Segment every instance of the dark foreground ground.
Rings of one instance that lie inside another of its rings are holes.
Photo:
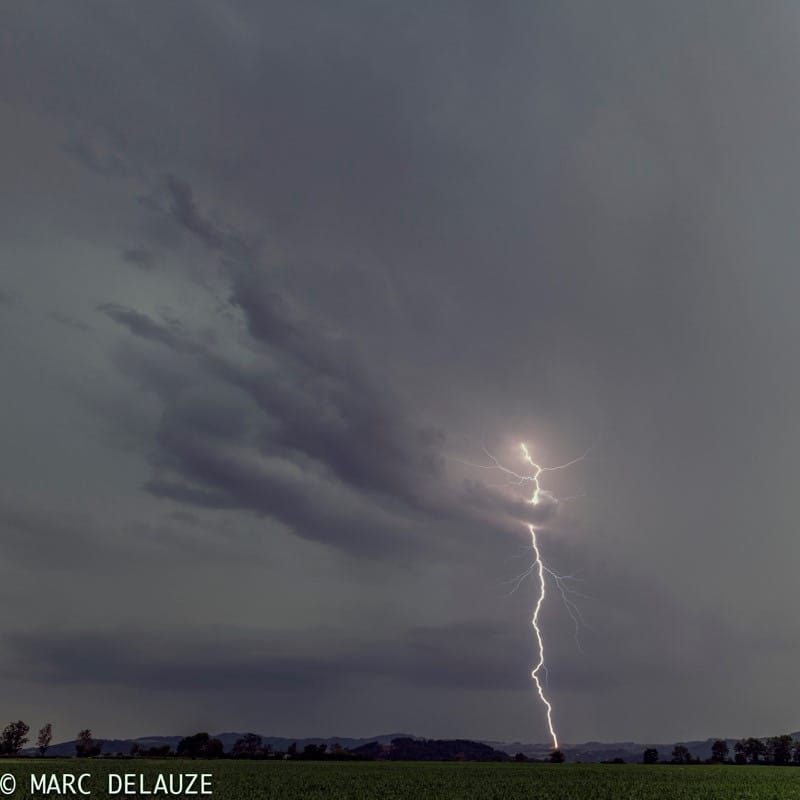
[[[130,760],[0,759],[0,791],[3,787],[2,773],[14,773],[18,788],[9,797],[19,800],[34,797],[81,797],[77,795],[30,794],[30,773],[91,773],[92,779],[86,783],[95,799],[143,797],[155,800],[166,795],[108,795],[108,773],[142,773],[152,788],[157,773],[212,773],[213,796],[217,800],[296,800],[314,797],[327,800],[448,800],[458,798],[473,800],[624,800],[631,797],[640,800],[773,800],[800,797],[800,768],[713,766],[580,765],[389,762],[277,762],[161,760]]]

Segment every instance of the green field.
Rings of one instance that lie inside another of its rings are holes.
[[[209,772],[213,774],[213,797],[222,800],[297,800],[304,798],[339,800],[448,800],[458,798],[473,800],[625,800],[687,800],[691,798],[714,800],[782,800],[800,797],[800,768],[707,766],[584,765],[373,762],[348,763],[334,762],[300,762],[153,760],[131,760],[5,759],[0,762],[0,773],[13,772],[19,785],[11,798],[31,798],[29,777],[32,772],[92,773],[92,797],[106,799],[107,773],[140,772],[154,777],[156,773]]]

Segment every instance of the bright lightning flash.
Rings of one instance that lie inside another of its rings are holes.
[[[539,675],[540,671],[545,668],[544,643],[538,621],[541,608],[545,598],[546,588],[544,576],[544,566],[538,546],[535,526],[529,522],[528,526],[531,536],[533,553],[535,557],[534,568],[537,574],[539,583],[539,592],[532,619],[532,624],[537,639],[539,656],[536,664],[531,674],[534,681],[540,698],[546,709],[546,713],[548,728],[553,741],[553,748],[558,750],[558,740],[552,719],[552,706],[545,693]],[[533,474],[528,478],[533,482],[534,488],[531,504],[538,505],[540,501],[541,486],[538,479],[544,469],[534,462],[530,456],[526,445],[521,442],[521,448],[525,461],[534,468]]]
[[[538,593],[532,619],[538,650],[538,659],[531,673],[538,694],[546,710],[547,723],[554,749],[558,749],[559,744],[552,717],[553,709],[541,680],[540,673],[548,674],[545,662],[544,643],[539,623],[539,616],[545,599],[546,589],[545,572],[553,578],[577,629],[580,612],[567,595],[568,589],[563,582],[568,576],[559,576],[544,563],[538,546],[536,526],[529,522],[524,522],[530,533],[534,560],[529,570],[520,577],[534,576],[538,581]],[[550,501],[556,500],[542,487],[539,480],[542,473],[564,469],[583,460],[586,455],[561,465],[553,467],[542,466],[533,461],[526,444],[520,443],[523,460],[534,470],[529,474],[520,474],[503,465],[484,447],[484,451],[494,464],[489,469],[497,469],[511,476],[515,485],[529,483],[533,484],[533,493],[529,502],[535,506],[541,504],[543,496]]]

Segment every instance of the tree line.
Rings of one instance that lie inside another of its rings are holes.
[[[667,763],[676,764],[698,764],[702,763],[719,764],[759,764],[783,766],[789,765],[800,766],[800,740],[795,740],[789,733],[764,739],[749,737],[735,741],[732,754],[727,741],[722,739],[715,740],[712,744],[710,758],[703,760],[693,756],[685,745],[679,744],[674,747],[669,761],[661,761],[658,750],[654,748],[644,749],[642,760],[645,764]]]
[[[427,740],[397,737],[389,744],[371,742],[349,750],[337,743],[306,744],[301,749],[296,741],[283,750],[275,749],[259,735],[252,733],[243,734],[234,743],[230,751],[226,753],[223,742],[204,731],[179,739],[175,749],[169,744],[146,746],[135,741],[128,753],[114,753],[114,757],[155,758],[203,758],[329,760],[347,760],[358,761],[384,759],[393,760],[442,760],[497,761],[510,760],[508,755],[487,745],[467,740]],[[29,740],[30,727],[21,720],[8,724],[0,735],[0,756],[19,756]],[[75,743],[75,756],[81,758],[102,756],[104,742],[93,737],[91,729],[79,730]],[[48,723],[38,732],[36,748],[39,756],[45,757],[52,741],[52,724]]]
[[[373,743],[349,750],[338,744],[306,744],[301,751],[295,741],[285,752],[274,749],[257,734],[249,733],[237,738],[229,754],[225,752],[223,742],[203,731],[180,739],[174,751],[169,744],[147,747],[134,743],[128,755],[133,757],[234,758],[267,759],[362,760],[386,757],[400,759],[453,758],[453,747],[457,748],[456,758],[471,760],[494,760],[504,755],[485,745],[466,741],[394,739],[390,746]],[[703,760],[693,755],[684,744],[674,745],[669,760],[662,760],[656,747],[643,750],[642,761],[646,764],[716,764],[800,766],[800,741],[787,734],[762,739],[750,737],[735,741],[732,751],[725,739],[717,739],[711,744],[711,758]],[[0,734],[0,756],[18,756],[29,741],[30,727],[20,719],[6,725]],[[94,738],[90,729],[82,729],[78,733],[75,745],[75,757],[93,757],[101,755],[104,742]],[[39,756],[45,757],[52,741],[53,729],[49,722],[37,731],[36,750]],[[564,754],[556,749],[548,760],[557,763],[564,762]],[[485,748],[489,753],[471,752],[470,748]],[[529,760],[521,753],[517,753],[515,761]]]
[[[17,756],[28,741],[28,735],[30,728],[25,722],[20,720],[8,723],[0,735],[0,755]],[[40,755],[44,756],[52,741],[52,723],[47,723],[39,730],[37,738],[37,747]]]
[[[200,732],[181,739],[174,750],[169,744],[147,747],[134,743],[129,754],[134,757],[166,758],[170,757],[191,758],[276,759],[323,760],[364,760],[365,756],[346,749],[338,744],[307,744],[300,750],[296,742],[289,745],[286,751],[275,749],[260,736],[253,733],[244,734],[235,741],[229,754],[225,752],[223,741],[204,732]]]
[[[308,744],[300,751],[296,742],[288,746],[286,752],[275,750],[257,734],[248,733],[236,740],[229,755],[225,753],[223,742],[204,731],[182,738],[174,750],[169,744],[147,747],[134,743],[128,755],[135,757],[149,757],[220,758],[228,756],[234,758],[311,759],[362,759],[366,756],[356,754],[336,744],[329,747],[325,744]],[[0,735],[0,756],[18,756],[29,741],[30,726],[21,720],[7,724]],[[94,738],[90,729],[82,729],[77,736],[75,746],[75,757],[95,757],[101,755],[104,742]],[[39,730],[36,740],[38,755],[44,757],[51,745],[53,733],[52,723],[47,723]]]
[[[29,741],[30,726],[20,719],[7,724],[0,735],[0,755],[7,756],[19,756],[23,748]],[[85,757],[99,755],[102,748],[102,741],[94,740],[90,729],[84,729],[79,732],[76,742],[76,756]],[[39,729],[36,740],[36,748],[40,756],[45,756],[52,742],[53,730],[51,723],[47,723]]]
[[[215,758],[224,756],[224,745],[219,739],[210,737],[208,733],[202,732],[184,738],[179,742],[174,752],[169,744],[147,748],[135,743],[130,750],[130,756],[160,757],[177,756],[197,758]],[[21,720],[7,724],[0,735],[0,756],[19,756],[22,750],[29,741],[30,726]],[[231,755],[235,757],[246,755],[253,757],[272,755],[271,748],[262,746],[262,738],[254,734],[247,734],[235,742]],[[95,757],[101,755],[104,742],[93,737],[91,729],[86,728],[78,732],[75,744],[75,757]],[[47,723],[37,732],[36,747],[39,755],[45,757],[52,741],[53,731],[51,723]]]

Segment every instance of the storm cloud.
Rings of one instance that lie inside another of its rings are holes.
[[[797,312],[797,11],[789,5],[716,2],[660,7],[621,0],[600,7],[587,3],[444,3],[433,7],[372,3],[87,4],[79,16],[65,5],[18,4],[0,10],[0,116],[6,136],[0,160],[3,280],[0,292],[3,392],[0,522],[3,671],[12,717],[53,722],[66,738],[87,725],[103,737],[245,728],[281,735],[371,735],[391,729],[432,736],[544,741],[547,731],[529,681],[533,585],[516,580],[531,566],[529,523],[540,525],[539,548],[554,571],[570,576],[586,623],[578,636],[552,585],[542,617],[559,738],[652,740],[776,734],[799,728],[785,699],[795,685],[794,564],[800,554],[792,502],[798,446]],[[521,441],[542,465],[564,464],[597,445],[570,469],[542,473],[542,503],[532,505],[531,483],[494,468],[490,457],[522,474]],[[252,698],[271,698],[272,718]]]

